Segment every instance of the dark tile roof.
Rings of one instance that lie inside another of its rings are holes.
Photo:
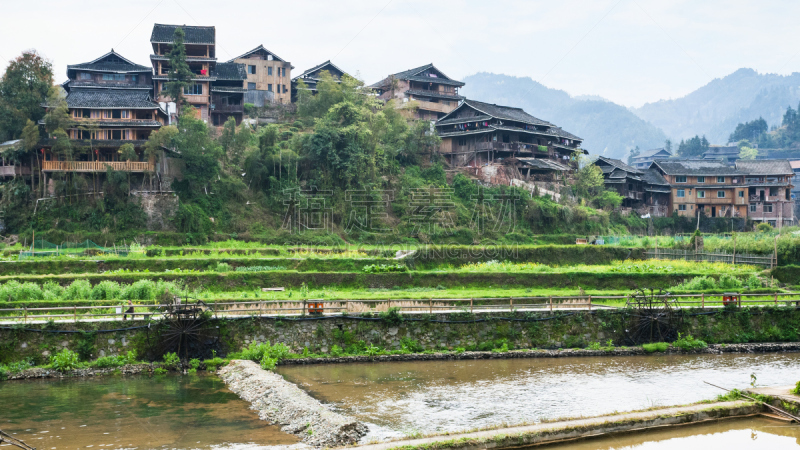
[[[599,156],[595,162],[595,165],[598,161],[602,161],[606,163],[611,167],[625,171],[633,174],[642,175],[643,172],[639,169],[630,166],[626,164],[622,161],[618,159],[609,158],[601,156]]]
[[[247,79],[246,69],[244,64],[234,63],[217,63],[215,68],[213,71],[211,76],[219,80],[243,80]]]
[[[669,186],[669,184],[666,180],[661,174],[661,173],[654,169],[648,169],[643,172],[643,181],[651,185],[660,185]]]
[[[566,131],[559,127],[553,126],[547,131],[549,131],[557,136],[568,139],[582,141],[583,139],[573,134]]]
[[[520,161],[534,168],[546,170],[563,171],[571,171],[572,169],[568,166],[556,161],[546,158],[516,158]]]
[[[67,66],[67,75],[71,78],[70,73],[77,70],[107,72],[124,73],[130,73],[151,72],[153,67],[136,64],[117,53],[113,50],[92,61],[78,64],[70,65]]]
[[[534,125],[539,125],[552,127],[553,125],[548,122],[539,119],[527,113],[522,108],[503,106],[481,102],[469,99],[465,99],[462,106],[467,105],[485,114],[496,118],[516,121]]]
[[[298,76],[293,79],[294,80],[305,77],[311,74],[315,74],[324,70],[327,70],[332,73],[331,69],[343,75],[348,74],[344,71],[336,66],[329,60],[308,69]]]
[[[755,175],[792,175],[793,171],[791,165],[788,160],[783,159],[767,160],[740,160],[735,161],[735,167],[746,174]]]
[[[704,158],[707,155],[739,155],[740,149],[736,146],[711,146],[704,154]]]
[[[456,86],[464,86],[465,83],[452,79],[445,74],[431,63],[419,67],[396,73],[370,86],[374,88],[379,88],[384,85],[392,78],[403,80],[426,82],[431,82],[440,84],[444,84]],[[420,76],[421,73],[429,69],[433,69],[444,77],[436,77]]]
[[[150,98],[149,92],[140,90],[114,89],[95,89],[73,88],[66,99],[69,108],[121,108],[144,109],[155,109],[160,108],[158,104],[153,102]]]
[[[437,121],[436,126],[440,126],[463,123],[487,121],[491,119],[491,116],[487,115],[479,115],[481,116],[468,117],[456,118],[444,119]]]
[[[154,24],[153,30],[151,36],[150,43],[172,43],[174,34],[176,28],[182,28],[185,34],[184,40],[185,44],[215,44],[215,26],[196,26],[178,25]]]
[[[742,172],[732,167],[728,166],[725,162],[718,160],[690,159],[656,159],[653,164],[669,175],[710,175],[742,175]]]
[[[637,156],[632,159],[638,159],[649,158],[655,156],[659,153],[662,152],[666,152],[669,156],[664,156],[666,157],[672,156],[672,153],[663,148],[655,148],[657,149],[652,149],[641,152],[638,156]]]
[[[226,61],[229,63],[233,63],[237,59],[246,59],[252,54],[260,52],[272,55],[274,60],[282,62],[288,62],[278,56],[274,53],[265,48],[263,45],[259,45],[259,46],[243,54],[231,59],[232,60]],[[291,66],[292,70],[295,66]]]

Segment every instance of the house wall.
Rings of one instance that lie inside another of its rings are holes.
[[[275,94],[275,100],[281,103],[290,103],[291,79],[291,64],[287,62],[266,59],[267,57],[261,54],[254,54],[246,58],[239,58],[234,60],[235,63],[244,64],[247,75],[247,79],[244,82],[243,87],[248,89],[248,83],[255,83],[255,90],[269,91],[270,84],[272,86],[272,90]],[[248,66],[255,66],[256,74],[250,74]],[[270,67],[272,71],[272,75],[268,75]]]

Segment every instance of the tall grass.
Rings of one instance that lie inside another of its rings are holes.
[[[137,281],[131,284],[120,284],[114,281],[104,280],[93,287],[88,280],[76,280],[64,288],[51,280],[41,285],[31,282],[20,283],[14,280],[0,284],[0,300],[15,301],[25,301],[46,300],[50,301],[63,300],[67,301],[74,300],[155,300],[160,298],[167,292],[179,294],[186,290],[178,283],[169,281],[158,280],[154,281],[145,279]]]

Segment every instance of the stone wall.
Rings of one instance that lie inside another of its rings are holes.
[[[520,313],[407,315],[400,317],[347,318],[338,316],[321,319],[308,317],[303,320],[264,318],[248,318],[215,321],[209,325],[218,328],[222,343],[220,357],[227,351],[235,351],[254,342],[283,342],[298,353],[307,348],[312,352],[328,353],[336,345],[344,349],[350,346],[368,345],[397,350],[404,345],[427,350],[442,349],[490,350],[507,344],[509,348],[581,348],[595,342],[605,345],[609,339],[616,345],[624,345],[627,316],[621,311],[582,311],[550,313]],[[0,330],[0,363],[31,357],[43,363],[51,353],[67,348],[92,357],[121,354],[134,349],[141,356],[146,354],[153,330],[140,322],[56,324],[38,331],[6,328]],[[681,331],[711,343],[800,342],[800,308],[746,308],[741,310],[698,310],[685,318]],[[74,332],[70,333],[56,333],[56,329]]]

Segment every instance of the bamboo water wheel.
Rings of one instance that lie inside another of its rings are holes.
[[[186,302],[179,297],[175,296],[163,304],[160,309],[163,313],[163,319],[156,322],[149,328],[147,334],[149,353],[149,357],[154,360],[160,359],[167,353],[175,353],[183,362],[194,358],[205,359],[213,357],[213,350],[219,350],[220,344],[219,328],[213,323],[214,310],[202,301]]]
[[[625,333],[627,344],[634,345],[657,342],[672,342],[678,339],[678,334],[684,320],[684,313],[674,297],[667,292],[660,290],[651,289],[647,290],[641,289],[636,292],[629,300],[626,306]]]

